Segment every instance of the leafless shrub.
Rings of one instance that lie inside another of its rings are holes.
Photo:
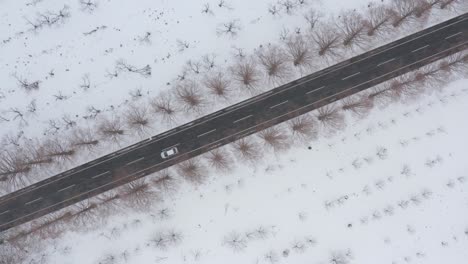
[[[335,105],[327,105],[318,109],[317,118],[322,125],[327,128],[330,128],[335,130],[342,129],[345,127],[345,123],[344,116],[339,110],[339,108],[334,106]]]
[[[98,6],[98,3],[96,1],[90,0],[79,0],[80,7],[82,11],[90,12],[90,13],[94,11]]]
[[[467,74],[468,72],[468,53],[465,53],[461,52],[456,54],[455,54],[444,60],[438,64],[439,69],[447,73],[454,73],[452,72],[463,74]]]
[[[272,264],[277,263],[278,263],[280,259],[279,260],[279,256],[278,253],[272,250],[268,251],[264,256],[265,261],[266,261]]]
[[[419,19],[427,19],[429,16],[431,12],[433,7],[441,1],[439,0],[421,0],[419,1],[418,1],[416,10],[414,15]]]
[[[365,38],[366,34],[365,33],[366,25],[363,18],[361,14],[360,14],[355,11],[346,11],[348,12],[341,13],[338,19],[337,27],[338,27],[341,33],[342,37],[342,44],[346,47],[350,48],[354,48],[354,46],[360,47],[362,48],[365,43]]]
[[[352,254],[350,250],[349,249],[345,251],[342,250],[338,251],[333,251],[330,256],[329,261],[330,264],[348,264],[350,263],[352,258]]]
[[[187,113],[191,113],[196,112],[194,113],[200,114],[204,111],[207,106],[207,101],[203,95],[196,82],[187,80],[178,84],[175,88],[176,99],[180,105],[183,110]]]
[[[167,250],[168,246],[168,241],[166,235],[163,231],[158,231],[153,234],[151,240],[150,238],[150,243],[155,247],[158,249],[163,250]]]
[[[220,172],[227,172],[232,170],[233,168],[233,161],[229,153],[223,150],[218,148],[211,151],[206,154],[205,157],[207,159],[208,163],[209,166]]]
[[[47,140],[43,143],[42,147],[43,147],[45,152],[45,156],[61,162],[67,161],[71,161],[74,158],[76,154],[76,150],[73,146],[73,145],[61,139],[57,138],[53,139]]]
[[[266,129],[259,132],[258,135],[263,141],[265,146],[269,147],[270,148],[276,152],[278,152],[286,150],[290,147],[290,143],[288,139],[288,137],[284,132],[279,126],[275,126]]]
[[[373,102],[366,96],[351,96],[343,99],[341,108],[345,111],[349,111],[350,112],[357,117],[361,118],[365,116],[369,113],[373,106]]]
[[[332,26],[332,22],[323,22],[325,23],[320,23],[312,33],[312,40],[316,43],[318,51],[318,56],[334,57],[338,55],[339,46],[340,42],[340,38],[336,28]]]
[[[22,235],[27,236],[33,234],[41,239],[53,239],[59,237],[63,232],[66,228],[68,223],[72,216],[71,212],[61,212],[59,213],[54,213],[45,216],[39,219],[33,221],[30,227],[28,232]]]
[[[93,131],[89,128],[79,128],[74,130],[71,136],[70,143],[71,141],[72,146],[79,148],[85,149],[89,151],[93,151],[98,145],[99,144],[99,140],[95,132],[96,131]]]
[[[176,117],[178,110],[174,102],[173,97],[171,93],[160,93],[157,98],[152,99],[150,103],[152,108],[154,112],[160,116],[163,121],[168,123],[171,124],[175,122],[176,121]]]
[[[124,60],[123,59],[119,59],[116,63],[115,67],[117,71],[124,71],[132,73],[140,74],[141,76],[146,77],[146,78],[151,76],[151,66],[149,65],[147,65],[141,68],[137,68],[137,67],[132,65],[128,63]]]
[[[30,183],[28,174],[32,169],[30,165],[25,164],[26,157],[17,152],[9,152],[5,151],[0,154],[0,181],[6,190],[11,191],[16,190],[25,186]]]
[[[160,191],[170,195],[174,194],[177,190],[179,185],[179,181],[171,174],[169,170],[163,170],[158,172],[156,176],[152,181],[156,188]]]
[[[151,122],[149,113],[147,107],[143,105],[141,106],[132,105],[126,110],[126,114],[125,117],[128,127],[134,130],[141,136],[148,134],[148,133],[151,128],[150,122]]]
[[[122,138],[125,134],[126,130],[125,131],[124,126],[119,117],[111,117],[110,119],[106,118],[102,119],[98,125],[97,129],[99,134],[103,137],[104,140],[107,140],[112,141],[118,143]]]
[[[183,236],[181,232],[173,229],[166,233],[166,239],[168,243],[169,244],[173,246],[177,246],[178,245],[182,242],[183,238]]]
[[[216,31],[217,35],[220,36],[226,35],[232,38],[236,37],[238,34],[242,29],[242,24],[241,26],[240,20],[236,19],[227,22],[218,24]]]
[[[399,27],[405,23],[407,24],[411,24],[416,21],[417,17],[415,15],[418,9],[418,3],[421,1],[417,0],[393,0],[391,10],[392,8],[392,26],[395,27]]]
[[[315,28],[315,26],[319,20],[323,15],[321,13],[314,9],[309,9],[309,10],[304,16],[305,20],[307,21],[309,25],[309,29],[311,30]]]
[[[238,61],[235,65],[230,68],[234,80],[237,81],[241,89],[247,91],[250,95],[254,95],[258,93],[261,89],[260,85],[261,75],[254,60],[252,59],[243,59],[245,60]]]
[[[367,36],[383,35],[391,30],[391,23],[393,14],[386,4],[374,6],[369,9],[368,17],[366,21],[367,31]]]
[[[210,74],[203,79],[204,86],[208,88],[210,94],[214,96],[214,97],[218,99],[229,100],[232,91],[231,82],[228,78],[225,77],[223,73],[219,72],[214,74]]]
[[[15,74],[13,76],[17,81],[19,84],[19,86],[27,91],[38,90],[40,85],[40,81],[38,80],[31,82],[24,78],[20,77]]]
[[[104,219],[99,213],[97,209],[98,205],[87,200],[74,205],[75,212],[74,212],[72,217],[73,223],[73,227],[79,230],[85,228],[85,229],[92,228],[95,224]]]
[[[53,159],[47,155],[46,151],[37,140],[33,140],[27,144],[26,145],[24,150],[23,153],[26,157],[24,161],[24,165],[29,166],[33,168],[44,166],[53,163]]]
[[[257,56],[259,61],[267,76],[269,81],[274,84],[280,84],[288,80],[291,76],[291,72],[288,66],[287,62],[288,60],[286,52],[281,49],[280,47],[272,45],[267,46],[262,48],[257,51]]]
[[[440,9],[457,9],[457,6],[458,8],[460,4],[464,3],[464,0],[441,0],[439,5]]]
[[[257,143],[251,140],[246,138],[243,138],[231,144],[237,153],[236,157],[237,157],[242,161],[246,161],[254,163],[255,162],[259,160],[261,156],[260,153],[260,148]]]
[[[121,188],[122,192],[121,194],[121,198],[126,204],[130,208],[138,210],[146,210],[155,202],[160,200],[159,196],[144,179],[139,179],[125,185]]]
[[[317,124],[313,117],[307,114],[305,114],[293,119],[287,122],[290,129],[292,132],[294,138],[298,138],[300,142],[307,142],[311,140],[316,139],[318,133],[317,132]]]
[[[309,46],[305,40],[301,35],[290,36],[286,43],[286,50],[289,56],[289,60],[292,61],[293,66],[298,69],[301,74],[305,73],[312,68],[313,64],[313,59],[312,52]]]
[[[208,177],[208,173],[206,169],[202,164],[200,160],[196,158],[193,158],[188,160],[181,163],[177,164],[177,170],[180,176],[182,177],[191,183],[198,185],[204,183],[207,177]]]
[[[111,214],[121,208],[120,203],[120,199],[121,195],[117,193],[115,192],[117,191],[110,191],[112,192],[107,192],[102,194],[98,196],[96,200],[100,202],[99,203],[98,209],[99,209],[101,214],[106,216]]]
[[[388,156],[388,152],[387,148],[380,146],[377,148],[376,155],[380,158],[378,159],[385,160]]]
[[[91,84],[89,74],[84,74],[82,77],[82,83],[80,84],[80,88],[81,88],[86,91],[91,87]]]
[[[223,242],[222,244],[232,249],[233,251],[238,252],[244,250],[247,246],[247,241],[245,237],[241,234],[237,232],[233,231],[232,232],[228,234],[223,238]]]

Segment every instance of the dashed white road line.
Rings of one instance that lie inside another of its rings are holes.
[[[110,173],[110,171],[106,171],[106,172],[96,175],[92,177],[94,179],[105,175],[109,173]]]
[[[345,80],[353,77],[361,73],[359,72],[356,73],[351,75],[350,75],[346,77],[342,78],[342,80]]]
[[[428,45],[421,47],[410,52],[412,52],[413,53],[426,48],[430,46],[431,45]]]
[[[29,205],[38,201],[42,200],[44,198],[40,197],[36,199],[28,202],[26,203],[25,204],[25,205]]]
[[[75,186],[77,184],[72,184],[74,185],[71,185],[57,191],[57,193],[60,192],[64,191],[71,188]]]
[[[141,157],[141,158],[134,160],[125,164],[126,165],[128,165],[136,163],[144,159],[144,157]]]
[[[456,33],[445,38],[445,39],[449,39],[458,35],[462,34],[464,32],[460,32]]]
[[[385,64],[390,62],[396,59],[397,58],[394,58],[390,59],[381,63],[380,63],[376,66],[378,67]]]
[[[320,87],[316,89],[306,92],[306,94],[309,94],[317,91],[322,89],[326,87],[327,86],[324,86]]]
[[[277,107],[284,104],[288,102],[290,100],[285,100],[287,101],[284,101],[278,104],[271,106],[270,109]]]
[[[237,120],[233,121],[233,123],[236,123],[249,118],[253,116],[254,115],[249,115],[247,116],[246,116]]]
[[[0,214],[1,215],[9,212],[9,210],[7,210],[1,213]]]
[[[209,131],[198,135],[197,137],[201,137],[205,135],[209,134],[217,130],[215,129]]]

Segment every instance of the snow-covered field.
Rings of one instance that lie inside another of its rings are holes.
[[[90,264],[131,263],[363,263],[465,263],[468,258],[468,166],[465,161],[468,147],[467,133],[468,93],[467,78],[444,85],[429,85],[426,90],[436,90],[417,99],[373,108],[369,116],[361,119],[346,115],[346,128],[330,136],[327,130],[320,128],[317,139],[297,143],[287,151],[274,152],[267,147],[260,147],[262,159],[251,163],[241,160],[231,146],[222,147],[229,155],[230,172],[207,170],[206,181],[201,184],[190,184],[177,175],[180,169],[169,169],[180,189],[156,197],[147,210],[136,212],[125,207],[112,211],[110,217],[86,216],[56,228],[63,231],[57,236],[49,230],[42,236],[32,233],[30,243],[19,243],[18,252],[27,257],[24,263]],[[15,175],[20,181],[7,188],[0,183],[0,194],[4,194],[106,153],[251,96],[240,88],[222,100],[202,89],[208,103],[201,111],[185,111],[178,105],[176,120],[169,122],[153,111],[152,102],[177,89],[177,84],[191,81],[203,84],[207,77],[221,73],[235,80],[229,66],[271,44],[287,47],[287,39],[310,34],[310,14],[316,14],[321,28],[332,22],[339,23],[338,15],[353,9],[362,14],[382,1],[356,0],[298,0],[224,1],[220,0],[192,1],[133,1],[111,0],[107,1],[3,0],[0,4],[0,146],[0,155],[30,158],[30,153],[52,153],[54,146],[76,150],[77,131],[91,131],[99,145],[78,150],[78,154],[55,160],[51,166],[35,166],[25,175]],[[338,55],[314,58],[314,64],[300,70],[288,65],[293,72],[280,80],[270,81],[263,72],[260,86],[265,90],[458,14],[464,10],[448,8],[435,11],[421,22],[417,19],[352,49],[336,48]],[[99,133],[104,120],[121,119],[124,135],[116,140],[109,140]],[[149,124],[139,134],[128,122],[128,110],[145,109]],[[0,249],[0,264],[9,264],[4,252]],[[51,24],[38,27],[37,22],[45,19]],[[249,138],[261,146],[261,139],[255,135]],[[80,221],[95,222],[84,229]],[[0,162],[0,172],[6,165]],[[225,31],[229,25],[234,32]]]

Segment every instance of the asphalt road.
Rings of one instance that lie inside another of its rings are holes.
[[[122,185],[136,179],[165,168],[246,136],[268,127],[290,119],[368,88],[387,80],[413,70],[449,55],[468,48],[468,13],[355,57],[262,94],[211,114],[113,153],[59,174],[0,198],[0,231],[3,231]],[[168,159],[161,159],[160,151],[172,146],[177,146],[180,154]]]

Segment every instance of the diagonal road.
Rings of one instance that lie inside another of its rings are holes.
[[[173,165],[271,126],[295,117],[423,66],[442,58],[468,48],[468,13],[460,16],[335,65],[234,105],[110,154],[7,195],[0,198],[0,231],[3,231],[122,185],[136,179]],[[180,154],[167,159],[161,159],[161,150],[177,145]]]

